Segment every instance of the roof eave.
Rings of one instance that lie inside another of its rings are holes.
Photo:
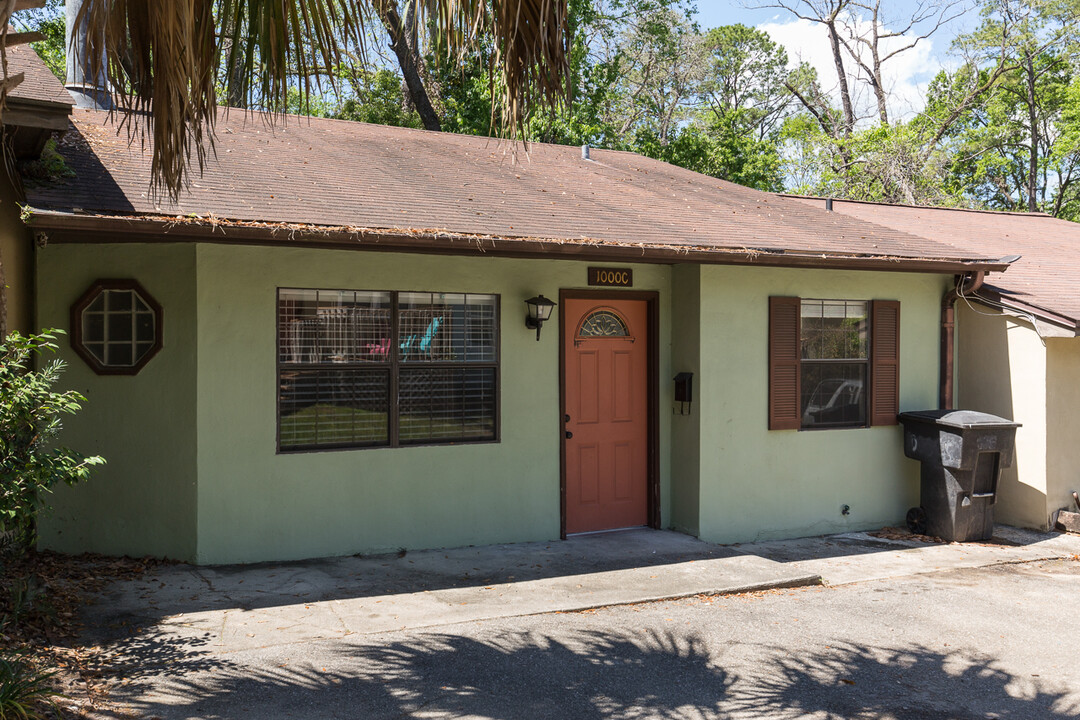
[[[31,127],[56,131],[66,131],[69,126],[72,107],[61,103],[27,98],[9,97],[7,101],[2,123],[6,126],[16,126]]]
[[[141,242],[160,240],[163,234],[176,242],[206,242],[247,245],[288,245],[308,247],[444,254],[478,254],[506,257],[553,257],[597,261],[758,265],[956,274],[979,271],[1004,272],[1009,263],[987,258],[931,258],[767,249],[763,248],[678,245],[662,246],[587,238],[499,237],[429,229],[407,230],[228,220],[211,217],[182,217],[77,213],[27,208],[26,223],[35,230],[60,233],[49,241],[68,243]]]
[[[996,287],[985,285],[974,295],[969,295],[965,297],[986,307],[1002,311],[1012,316],[1023,319],[1036,326],[1036,321],[1044,327],[1037,328],[1044,336],[1073,337],[1080,335],[1080,323],[1075,319],[1046,308],[1022,301]]]

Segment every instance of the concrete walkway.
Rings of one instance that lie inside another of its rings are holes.
[[[1080,554],[1080,537],[1038,533],[1000,526],[993,543],[944,545],[882,538],[863,533],[730,546],[711,545],[678,533],[643,529],[575,537],[563,542],[530,543],[407,553],[399,557],[349,557],[295,563],[203,568],[181,565],[164,566],[138,580],[113,585],[87,612],[87,641],[108,644],[148,630],[179,642],[197,642],[211,653],[227,653],[284,644],[541,613],[561,612],[706,594],[724,594],[822,583],[833,585],[991,565],[1070,557]]]

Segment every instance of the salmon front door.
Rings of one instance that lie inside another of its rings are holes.
[[[649,520],[649,352],[648,331],[649,308],[646,300],[610,298],[563,298],[563,317],[565,444],[565,532],[569,534],[646,525]]]

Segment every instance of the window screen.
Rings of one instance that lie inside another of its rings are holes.
[[[497,438],[498,378],[498,297],[493,295],[294,289],[278,290],[279,446],[280,451],[490,441]]]
[[[820,300],[803,299],[800,311],[800,340],[801,354],[800,373],[802,427],[847,426],[865,426],[867,414],[868,348],[868,303],[864,301]]]

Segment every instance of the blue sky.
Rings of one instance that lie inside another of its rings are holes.
[[[792,19],[784,10],[768,7],[759,9],[747,7],[741,2],[730,2],[726,0],[698,0],[698,18],[703,28],[708,28],[725,24],[740,23],[753,26]],[[963,31],[977,20],[977,11],[971,11],[953,23],[941,33],[944,40],[941,45],[946,46],[955,34]],[[911,11],[918,3],[911,0],[886,0],[889,11],[895,18]]]

